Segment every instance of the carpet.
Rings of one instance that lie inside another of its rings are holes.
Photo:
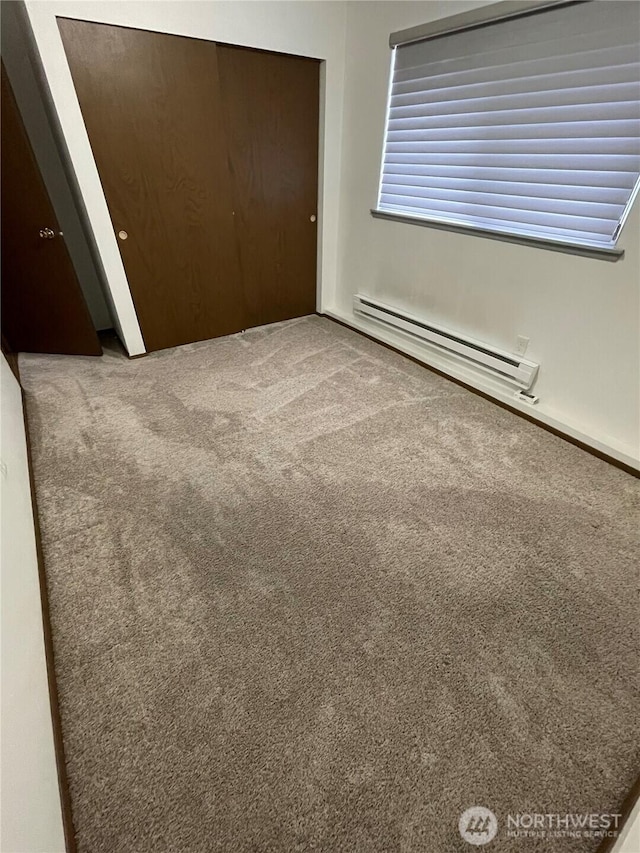
[[[308,317],[130,360],[113,348],[100,359],[34,355],[19,357],[29,416],[73,814],[80,853],[289,853],[449,853],[474,849],[459,833],[460,814],[476,804],[493,810],[498,824],[490,851],[593,851],[597,837],[514,837],[512,815],[616,812],[639,770],[637,569],[640,488],[636,479],[447,380],[324,318]],[[483,822],[470,825],[484,841]]]

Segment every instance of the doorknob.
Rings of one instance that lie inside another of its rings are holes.
[[[316,215],[311,215],[310,218],[310,220],[313,224],[316,220]]]

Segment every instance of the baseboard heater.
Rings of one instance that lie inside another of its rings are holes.
[[[523,392],[530,389],[536,377],[539,365],[511,353],[505,352],[473,339],[406,313],[400,309],[389,306],[362,294],[356,294],[353,301],[354,313],[377,320],[385,325],[405,332],[424,342],[454,354],[476,367],[515,386]],[[537,399],[532,395],[523,395],[533,402]]]

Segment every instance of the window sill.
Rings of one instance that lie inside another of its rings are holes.
[[[466,234],[474,236],[513,243],[559,252],[609,261],[617,261],[624,256],[624,249],[607,248],[565,243],[544,238],[505,233],[440,221],[387,211],[372,209],[370,214],[376,218],[412,224],[432,228]]]

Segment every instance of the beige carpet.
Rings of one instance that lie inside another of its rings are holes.
[[[513,839],[506,836],[507,813],[616,812],[638,769],[637,580],[639,481],[492,404],[327,320],[311,317],[131,360],[112,350],[101,359],[29,355],[19,359],[29,410],[74,817],[81,853],[285,853],[445,853],[474,850],[458,834],[458,817],[469,805],[487,805],[498,817],[499,832],[487,851],[592,851],[594,839]]]

